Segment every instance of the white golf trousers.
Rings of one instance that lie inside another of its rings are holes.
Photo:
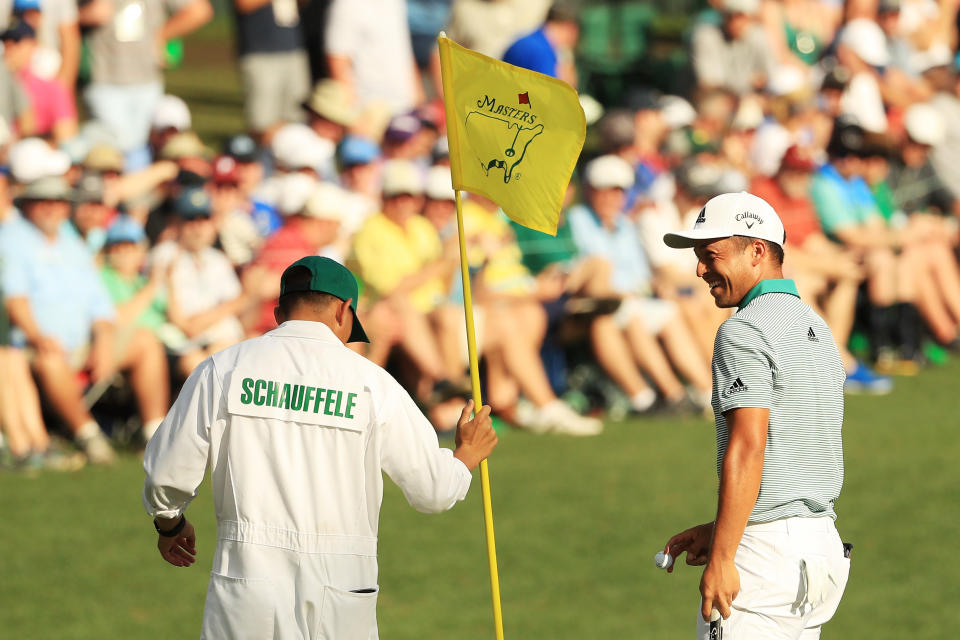
[[[815,640],[819,638],[821,626],[832,618],[839,604],[849,575],[850,560],[844,556],[843,543],[830,517],[812,518],[792,517],[765,523],[747,525],[735,557],[735,564],[740,576],[740,591],[733,603],[730,617],[722,622],[712,637],[709,624],[697,613],[697,640]]]
[[[225,540],[219,540],[207,593],[201,638],[207,640],[377,640],[376,607],[378,593],[376,556],[331,553],[309,553],[276,547]]]

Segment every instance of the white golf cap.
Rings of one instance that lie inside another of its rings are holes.
[[[452,185],[451,173],[449,167],[440,165],[435,165],[430,168],[427,173],[425,193],[432,200],[444,200],[455,201],[455,194]]]
[[[867,18],[857,18],[849,22],[843,29],[840,39],[840,43],[851,48],[855,54],[868,64],[875,66],[886,66],[890,61],[890,56],[884,32],[876,22]]]
[[[185,102],[177,96],[168,94],[162,96],[158,102],[153,114],[151,124],[154,129],[167,129],[171,128],[180,131],[185,131],[191,128],[192,121],[189,109]]]
[[[45,177],[60,177],[66,174],[71,165],[71,160],[68,154],[62,151],[54,149],[45,141],[39,138],[34,137],[24,139],[11,146],[8,157],[10,168],[13,178],[20,183],[30,183]]]
[[[585,170],[585,178],[587,185],[594,189],[616,188],[627,189],[634,185],[634,170],[624,159],[614,155],[605,155],[596,158],[587,164]]]
[[[931,104],[919,103],[911,106],[907,109],[905,116],[905,128],[910,139],[918,143],[931,146],[938,146],[943,142],[946,136],[946,124],[941,114]]]
[[[401,195],[411,195],[418,196],[422,194],[424,190],[423,179],[416,165],[406,160],[389,160],[384,167],[382,193],[384,197],[391,197]]]
[[[346,192],[340,187],[330,182],[320,182],[315,185],[306,202],[304,214],[310,218],[342,222],[345,216],[346,202]]]
[[[785,234],[782,222],[773,208],[764,199],[746,192],[741,192],[721,194],[709,200],[701,210],[691,231],[678,233],[667,233],[662,237],[666,245],[673,248],[693,248],[698,240],[727,238],[734,236],[742,236],[766,240],[782,246],[785,241]]]
[[[661,117],[666,125],[671,129],[678,129],[691,125],[695,121],[697,114],[695,108],[685,99],[679,96],[673,95],[664,95],[658,99],[657,104],[660,111]]]
[[[299,123],[288,123],[277,130],[270,143],[271,151],[280,167],[287,170],[294,170],[306,168],[315,170],[334,157],[335,147],[332,141],[318,136],[309,126]]]
[[[280,193],[277,204],[278,209],[285,216],[295,215],[303,213],[307,203],[317,185],[317,179],[305,173],[291,173],[281,177]]]

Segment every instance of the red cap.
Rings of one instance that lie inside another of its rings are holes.
[[[239,183],[239,178],[236,160],[230,156],[224,155],[220,155],[214,160],[213,167],[213,173],[212,178],[213,182],[218,184],[229,183]]]
[[[792,145],[785,153],[781,161],[780,170],[807,172],[811,172],[816,169],[816,164],[810,154],[796,145]]]

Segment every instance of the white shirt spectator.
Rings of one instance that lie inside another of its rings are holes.
[[[845,114],[854,116],[859,124],[867,131],[874,133],[882,133],[887,131],[888,123],[879,86],[876,78],[873,74],[865,72],[854,75],[851,79],[841,99],[841,110]]]
[[[348,58],[352,64],[353,84],[358,107],[362,109],[377,102],[386,103],[393,113],[409,112],[416,104],[416,88],[415,66],[404,0],[366,0],[360,3],[353,0],[334,0],[329,10],[326,34],[326,51],[329,56]]]

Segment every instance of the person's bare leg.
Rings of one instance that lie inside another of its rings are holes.
[[[942,298],[951,315],[955,321],[960,321],[960,269],[955,258],[947,245],[943,244],[934,244],[925,252],[930,264],[932,274],[937,284]]]
[[[463,377],[464,372],[462,351],[463,337],[466,331],[464,313],[462,308],[449,305],[444,305],[435,310],[430,316],[443,362],[445,377],[449,379],[457,379]]]
[[[37,353],[34,362],[34,367],[42,389],[46,397],[71,431],[76,434],[87,424],[95,421],[83,401],[83,393],[75,372],[68,364],[64,356],[49,354],[43,354]]]
[[[592,257],[584,260],[577,264],[568,276],[567,290],[573,292],[595,297],[606,297],[615,295],[611,284],[612,272],[612,266],[606,258]]]
[[[10,354],[14,349],[6,347],[0,347],[0,370],[4,371],[4,382],[0,387],[0,430],[4,434],[7,446],[14,458],[25,458],[33,451],[34,447],[26,427],[21,420],[20,400],[15,387],[16,378],[19,374],[12,365]]]
[[[891,250],[884,249],[870,251],[866,257],[866,264],[868,275],[868,282],[867,286],[870,302],[877,307],[885,307],[895,304],[898,300],[898,280],[897,276],[898,268],[898,262]]]
[[[957,325],[944,303],[940,290],[932,275],[931,263],[925,248],[911,248],[900,255],[896,261],[897,273],[897,293],[899,301],[911,303],[915,305],[936,339],[945,342],[950,342],[957,337]]]
[[[195,349],[182,355],[178,358],[177,367],[178,371],[183,378],[188,377],[193,371],[207,356],[204,350],[200,349]]]
[[[667,355],[676,370],[692,385],[703,394],[710,393],[712,386],[712,382],[709,362],[704,359],[696,347],[691,332],[682,318],[678,317],[673,321],[667,323],[657,336],[662,340]]]
[[[711,309],[705,308],[701,301],[691,298],[678,298],[676,302],[682,319],[691,330],[691,335],[701,357],[707,361],[712,358],[714,338],[719,324],[715,326],[711,320],[714,315]]]
[[[520,389],[515,379],[509,374],[504,361],[502,347],[498,346],[490,349],[486,352],[487,396],[484,400],[493,410],[507,419],[513,421],[514,413],[519,397]]]
[[[134,334],[119,364],[119,369],[128,373],[131,386],[136,397],[141,419],[144,424],[162,420],[170,406],[169,375],[166,357],[162,345],[149,330],[139,329]]]
[[[400,316],[387,301],[381,301],[374,304],[368,309],[360,311],[360,320],[370,340],[369,344],[357,343],[351,343],[347,345],[353,350],[364,355],[368,359],[381,367],[385,365],[392,349],[398,344],[402,330]]]
[[[627,341],[636,359],[643,371],[647,374],[664,397],[671,401],[677,401],[683,398],[684,392],[683,385],[674,373],[660,344],[655,337],[648,332],[645,326],[639,318],[633,318],[625,330]]]
[[[824,304],[825,319],[833,334],[835,342],[839,345],[846,345],[849,339],[854,320],[856,308],[856,299],[860,282],[852,279],[842,279],[837,281],[826,297]]]
[[[596,317],[592,322],[590,328],[590,335],[594,353],[600,365],[610,378],[632,397],[649,388],[639,371],[631,353],[630,347],[625,339],[624,334],[610,315]]]
[[[30,370],[30,366],[24,351],[19,349],[8,349],[4,370],[8,375],[8,380],[4,387],[15,396],[16,418],[33,451],[44,452],[49,448],[50,439],[43,420],[39,395]]]
[[[522,331],[514,331],[502,336],[503,344],[501,351],[505,367],[512,378],[516,380],[524,395],[537,407],[541,407],[557,399],[550,384],[539,353],[540,342],[531,342],[531,333]]]
[[[419,312],[409,305],[400,303],[394,307],[399,313],[402,319],[403,334],[400,340],[400,344],[406,353],[426,378],[435,381],[444,378],[444,368],[442,358],[427,317]]]

